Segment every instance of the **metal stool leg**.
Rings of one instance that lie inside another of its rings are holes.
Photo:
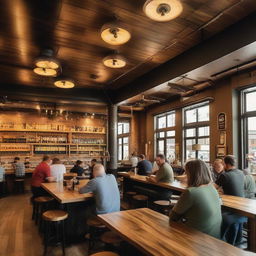
[[[65,221],[62,221],[61,225],[62,223],[62,251],[64,256],[65,256]]]

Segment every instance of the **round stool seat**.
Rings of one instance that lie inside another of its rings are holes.
[[[180,195],[173,195],[172,194],[171,199],[176,199],[177,201],[180,197]]]
[[[54,198],[45,196],[39,196],[41,197],[36,197],[34,200],[34,202],[39,203],[44,203],[49,202],[54,200]]]
[[[119,254],[113,252],[107,251],[102,251],[104,252],[100,252],[93,254],[89,255],[91,256],[119,256]]]
[[[172,200],[172,198],[170,201],[170,205],[173,206],[176,204],[177,204],[178,200],[174,199]]]
[[[24,182],[24,179],[15,179],[15,182]]]
[[[101,237],[101,241],[105,243],[110,244],[120,243],[122,241],[121,237],[116,234],[116,233],[112,231],[107,231],[109,232],[105,232]]]
[[[87,220],[87,222],[86,222],[88,226],[96,227],[100,228],[104,228],[105,226],[96,216],[94,217],[92,217]]]
[[[126,194],[132,196],[137,194],[137,192],[133,191],[129,191],[127,192],[126,193]]]
[[[137,195],[133,196],[134,201],[135,200],[142,201],[147,201],[148,200],[148,196],[142,195]]]
[[[43,219],[47,221],[60,221],[64,220],[68,218],[68,213],[64,211],[60,210],[49,210],[45,212],[42,215]]]
[[[170,206],[170,201],[164,200],[156,200],[158,201],[154,201],[154,204],[161,206]]]

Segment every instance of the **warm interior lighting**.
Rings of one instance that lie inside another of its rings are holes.
[[[60,66],[59,62],[55,59],[53,58],[44,57],[46,58],[40,57],[42,58],[38,58],[35,62],[35,65],[38,67],[45,68],[54,69],[58,69]]]
[[[61,88],[70,89],[68,88],[73,88],[75,85],[74,81],[70,79],[66,78],[61,78],[57,79],[54,83],[55,86]]]
[[[183,9],[181,2],[178,0],[147,0],[144,5],[143,10],[144,12],[150,19],[161,22],[166,22],[171,20],[174,19],[180,15]]]
[[[117,23],[108,23],[103,26],[101,30],[101,38],[107,43],[113,45],[120,45],[124,44],[130,40],[131,36],[130,32],[126,29],[121,24]]]
[[[57,72],[55,69],[45,68],[37,67],[33,69],[34,73],[35,73],[42,76],[56,76]]]
[[[108,56],[103,59],[103,64],[108,67],[113,68],[121,68],[125,66],[126,65],[126,61],[124,57],[120,55],[116,54],[114,54]]]
[[[196,151],[200,151],[201,149],[201,145],[199,144],[193,144],[192,146],[192,150]]]

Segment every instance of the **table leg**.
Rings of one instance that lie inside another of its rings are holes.
[[[248,218],[248,249],[253,252],[256,252],[256,219]]]

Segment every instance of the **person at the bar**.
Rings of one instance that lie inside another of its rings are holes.
[[[64,174],[66,173],[66,169],[65,165],[61,163],[61,161],[57,158],[53,158],[52,163],[50,167],[51,176],[54,177],[56,182],[60,182],[63,181]]]
[[[222,188],[224,194],[240,197],[244,197],[244,175],[242,171],[236,168],[236,164],[234,156],[229,155],[224,157],[224,162],[225,172],[223,172],[215,183],[216,189]],[[244,216],[237,215],[232,212],[224,211],[222,214],[223,219],[222,230],[222,238],[229,243],[233,245],[239,244],[242,239],[242,227],[243,223],[247,221],[247,218],[243,217]]]
[[[243,170],[244,176],[245,174],[244,181],[244,190],[245,196],[246,198],[255,199],[256,187],[255,181],[253,176],[251,175],[250,174],[248,170]]]
[[[213,164],[212,177],[214,183],[220,176],[224,171],[224,167],[223,160],[219,158],[217,158],[214,162]]]
[[[149,177],[148,178],[149,181],[156,182],[170,183],[174,181],[174,175],[172,167],[167,163],[164,155],[162,154],[158,154],[155,160],[159,168],[156,172],[156,175],[152,175]]]
[[[145,155],[141,154],[139,157],[139,161],[137,165],[138,170],[137,173],[137,174],[141,175],[145,175],[147,176],[151,174],[152,172],[152,163],[150,161],[146,160]]]
[[[16,178],[21,178],[25,176],[25,167],[24,163],[21,162],[19,157],[15,157],[14,159],[13,166],[15,173]]]
[[[110,174],[106,174],[105,171],[104,166],[101,164],[96,164],[93,169],[93,172],[94,178],[88,182],[85,186],[80,188],[79,191],[81,193],[87,193],[92,192],[94,195],[96,206],[95,213],[97,214],[101,214],[113,212],[120,211],[120,195],[117,183],[115,178],[114,175]]]
[[[221,224],[222,220],[221,211],[221,207],[218,193],[217,192],[212,183],[211,176],[210,172],[204,162],[200,160],[192,160],[187,162],[185,166],[185,172],[187,176],[188,187],[184,193],[181,196],[177,204],[175,205],[170,214],[170,221],[182,221],[184,224],[217,238],[220,238],[221,232]]]
[[[70,171],[72,173],[76,173],[78,177],[79,176],[82,176],[84,173],[83,162],[81,160],[77,160],[74,166]]]
[[[90,177],[89,179],[93,179],[94,175],[93,177],[93,169],[96,164],[97,164],[97,160],[96,159],[92,159],[91,162],[89,169]]]
[[[47,193],[41,186],[42,183],[47,181],[49,182],[54,181],[54,177],[51,177],[50,170],[50,166],[52,162],[51,158],[49,156],[45,155],[46,156],[43,156],[42,162],[36,167],[33,173],[31,183],[31,190],[33,195],[32,199],[36,197],[47,195]]]
[[[136,152],[133,152],[130,159],[131,165],[132,169],[133,168],[137,167],[138,162],[138,158]]]
[[[30,168],[30,158],[29,157],[25,157],[24,164],[26,169],[29,168]]]

